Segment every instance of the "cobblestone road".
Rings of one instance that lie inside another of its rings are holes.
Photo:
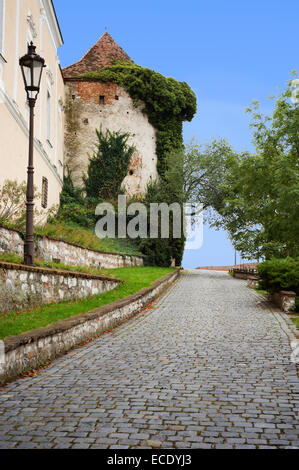
[[[245,286],[245,281],[236,280],[224,273],[201,271],[189,271],[149,310],[109,334],[103,336],[88,345],[57,360],[37,377],[17,381],[0,392],[0,448],[125,448],[129,447],[196,448],[227,448],[299,447],[299,383],[294,364],[290,362],[292,333],[280,315],[263,306],[259,296]]]

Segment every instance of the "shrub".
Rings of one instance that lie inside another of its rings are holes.
[[[131,159],[136,147],[128,145],[129,133],[114,132],[107,129],[105,134],[101,131],[96,130],[98,140],[97,151],[90,160],[88,166],[87,175],[83,175],[84,184],[87,197],[92,198],[116,199],[121,192],[122,183],[127,174]]]
[[[87,199],[84,195],[83,189],[79,186],[75,186],[72,179],[72,172],[67,168],[64,177],[62,190],[60,196],[60,203],[58,212],[56,216],[48,218],[48,223],[53,224],[61,223],[74,224],[81,226],[81,227],[92,228],[95,223],[95,217],[94,210],[96,203]]]
[[[261,279],[260,284],[261,288],[273,294],[282,290],[294,291],[298,296],[299,292],[299,258],[289,258],[279,259],[273,258],[270,260],[265,261],[258,266],[259,275]]]

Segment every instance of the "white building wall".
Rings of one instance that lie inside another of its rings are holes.
[[[35,175],[34,182],[39,193],[41,189],[43,176],[48,179],[48,207],[58,204],[62,185],[63,171],[63,122],[64,116],[59,114],[63,106],[64,96],[64,82],[59,66],[57,50],[63,43],[51,1],[47,0],[0,0],[0,35],[3,39],[0,43],[0,135],[1,142],[0,155],[0,186],[7,179],[16,180],[20,183],[27,180],[29,121],[29,112],[23,80],[19,65],[19,58],[27,52],[27,44],[32,40],[37,48],[37,52],[45,58],[48,69],[44,69],[41,86],[35,109],[35,127],[34,158]],[[46,126],[46,100],[47,86],[51,91],[51,142],[47,141]]]

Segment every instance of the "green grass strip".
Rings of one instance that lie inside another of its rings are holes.
[[[299,314],[297,318],[291,318],[292,321],[295,325],[298,330],[299,328]]]
[[[25,312],[17,313],[11,313],[0,316],[0,339],[2,339],[55,323],[60,320],[82,314],[133,294],[144,288],[150,287],[153,282],[173,271],[171,268],[145,267],[131,267],[127,268],[112,269],[108,271],[113,277],[126,281],[113,290],[91,297],[82,300],[48,304]]]

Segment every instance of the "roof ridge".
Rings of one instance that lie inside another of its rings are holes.
[[[74,72],[73,76],[78,75],[81,73],[100,70],[106,66],[111,64],[114,60],[124,60],[133,62],[131,58],[126,53],[116,42],[106,30],[94,45],[93,44],[85,54],[78,61],[71,64],[63,69],[64,75],[65,73],[66,78],[71,78],[72,72]]]
[[[78,62],[82,61],[95,46],[96,48],[96,46],[106,34],[111,37],[113,41],[114,41],[112,37],[109,33],[105,32],[104,32],[97,41],[97,42],[92,45],[89,49],[82,57]],[[77,63],[76,61],[75,63]]]

